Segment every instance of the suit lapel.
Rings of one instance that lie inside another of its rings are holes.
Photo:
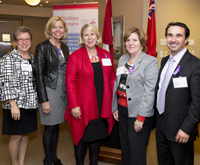
[[[173,83],[172,79],[180,76],[178,75],[181,74],[182,69],[186,66],[189,61],[189,60],[191,56],[188,50],[186,52],[181,59],[177,66],[177,67],[180,66],[180,70],[179,74],[173,75],[172,76],[168,85],[168,89],[172,84]]]
[[[120,62],[118,67],[120,67],[125,66],[125,65],[130,57],[130,55],[128,54],[124,56],[124,57]]]

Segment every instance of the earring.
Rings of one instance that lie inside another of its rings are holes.
[[[98,45],[99,41],[97,39],[96,45]]]
[[[51,38],[51,33],[49,33],[49,38]]]
[[[143,46],[142,49],[143,51]]]

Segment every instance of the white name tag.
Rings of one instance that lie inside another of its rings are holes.
[[[117,68],[116,75],[116,76],[120,75],[124,73],[124,66]]]
[[[186,77],[180,77],[178,78],[173,78],[173,82],[174,88],[187,88],[188,86]]]
[[[112,66],[112,64],[110,58],[102,58],[103,67],[104,66]]]
[[[29,64],[21,64],[21,67],[22,71],[32,71],[32,66]]]

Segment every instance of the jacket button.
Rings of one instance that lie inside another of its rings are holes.
[[[128,98],[128,101],[131,101],[131,98]]]
[[[128,88],[129,88],[129,85],[125,86]]]

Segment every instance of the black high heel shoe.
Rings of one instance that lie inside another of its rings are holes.
[[[51,161],[47,162],[48,161],[44,159],[43,162],[44,165],[50,165],[51,164],[52,165],[52,162]]]
[[[64,165],[62,164],[60,159],[57,159],[57,161],[52,163],[55,165]]]

